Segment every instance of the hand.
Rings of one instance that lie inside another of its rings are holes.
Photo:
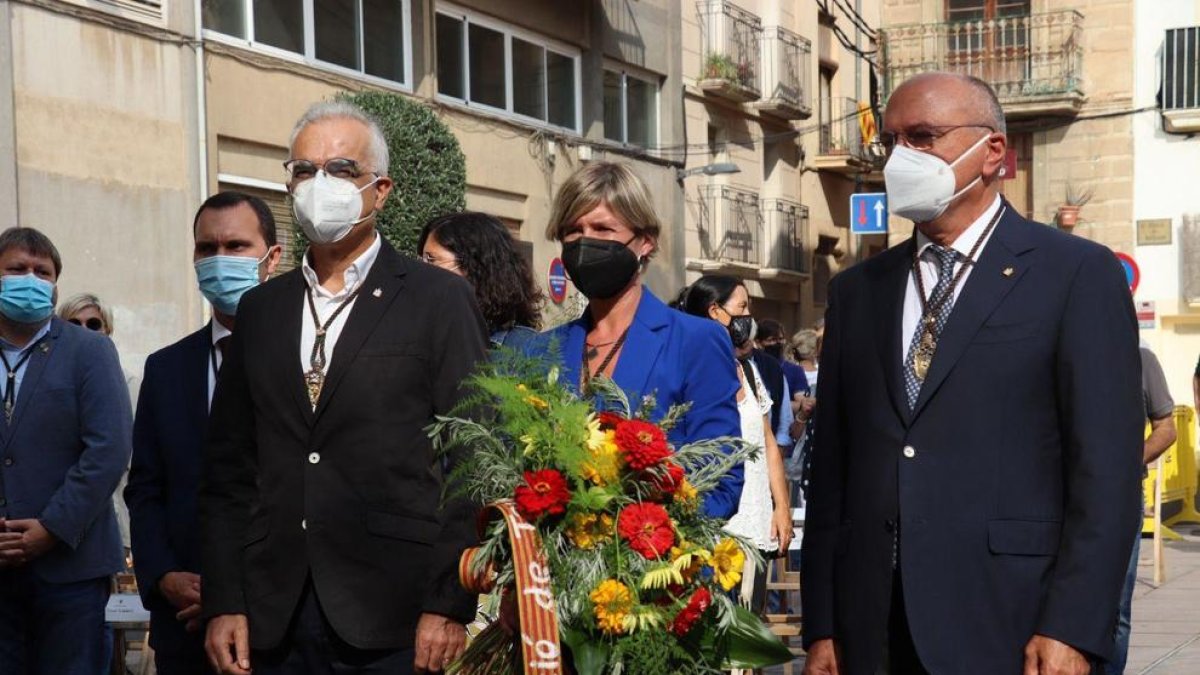
[[[198,606],[201,602],[201,578],[199,574],[183,571],[175,571],[164,574],[158,582],[158,588],[163,597],[177,610],[186,610],[194,605]]]
[[[1040,635],[1035,635],[1025,647],[1024,675],[1088,675],[1091,671],[1091,666],[1084,654],[1065,643]]]
[[[839,675],[839,669],[835,645],[833,639],[822,639],[814,642],[807,651],[804,671],[802,675]]]
[[[794,534],[794,529],[792,515],[789,509],[781,507],[776,507],[772,515],[771,534],[771,539],[778,542],[779,545],[778,552],[785,555]]]
[[[815,397],[804,395],[799,395],[796,399],[798,406],[796,410],[796,418],[807,421],[811,416],[815,408],[816,402]]]
[[[50,551],[59,540],[52,534],[36,519],[5,520],[6,531],[0,533],[0,561],[12,566],[23,565]]]
[[[448,665],[460,656],[465,648],[466,636],[465,626],[451,619],[437,614],[423,613],[419,619],[416,632],[415,650],[416,654],[414,662],[415,671],[419,673],[440,672]]]
[[[195,632],[199,630],[202,625],[201,620],[202,608],[201,604],[197,603],[189,606],[176,614],[176,619],[185,623],[185,632]]]
[[[221,675],[247,675],[251,672],[248,619],[245,614],[224,614],[213,618],[208,625],[205,644],[206,653],[213,670]]]

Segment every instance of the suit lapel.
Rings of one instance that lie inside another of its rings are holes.
[[[873,313],[876,323],[877,346],[889,397],[897,414],[907,422],[909,413],[903,380],[903,366],[902,341],[904,303],[908,276],[910,271],[915,239],[911,238],[901,246],[902,255],[897,255],[879,272],[880,278],[874,285],[875,305]]]
[[[349,309],[350,313],[333,349],[325,383],[315,413],[318,420],[364,343],[371,334],[404,285],[405,272],[403,258],[384,240],[374,264],[362,284],[359,294]]]
[[[636,411],[642,399],[647,393],[646,389],[650,376],[655,370],[655,365],[665,343],[662,331],[668,324],[666,312],[672,311],[643,287],[642,296],[626,341],[630,347],[623,348],[612,379],[628,395],[632,413]]]
[[[32,347],[32,352],[26,365],[22,378],[21,384],[18,390],[11,422],[6,425],[8,434],[5,442],[6,446],[15,437],[17,429],[30,400],[36,396],[40,381],[50,358],[56,350],[57,342],[63,329],[62,324],[58,318],[53,318],[48,333],[37,346]]]
[[[295,270],[289,277],[288,287],[282,291],[284,300],[278,308],[277,320],[283,339],[275,357],[280,360],[277,372],[284,373],[283,380],[305,423],[311,428],[315,418],[313,408],[309,399],[300,360],[300,344],[303,322],[313,320],[307,316],[308,312],[306,301],[306,282],[299,270]]]
[[[929,373],[913,410],[914,419],[933,396],[965,352],[975,334],[1000,303],[1017,284],[1028,268],[1029,262],[1018,256],[1032,247],[1022,235],[1020,218],[1005,201],[1002,206],[1006,211],[991,238],[985,245],[979,260],[969,275],[940,336]]]

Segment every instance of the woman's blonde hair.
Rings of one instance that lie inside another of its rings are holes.
[[[90,307],[95,307],[100,314],[104,323],[105,333],[110,335],[113,331],[113,321],[110,308],[101,301],[96,295],[88,293],[79,293],[68,298],[59,305],[58,316],[64,321],[68,320],[76,314]]]
[[[575,172],[559,189],[555,198],[546,232],[547,239],[561,241],[572,224],[601,204],[605,204],[638,235],[654,240],[656,244],[661,230],[661,223],[654,209],[650,192],[644,182],[625,164],[609,162],[593,162]]]
[[[817,331],[810,329],[802,329],[794,334],[789,343],[789,350],[797,360],[808,359],[815,359],[818,355],[817,351],[818,339]]]

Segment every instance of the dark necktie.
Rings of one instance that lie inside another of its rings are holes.
[[[904,380],[908,404],[910,410],[914,407],[919,395],[923,380],[918,378],[914,370],[914,358],[925,327],[924,308],[933,305],[949,292],[954,279],[954,266],[960,255],[955,249],[932,245],[927,248],[938,260],[938,279],[934,288],[922,306],[922,314],[919,318],[907,354],[904,365]],[[933,337],[936,339],[942,332],[953,306],[953,298],[947,297],[936,309]],[[915,289],[920,293],[920,285]]]

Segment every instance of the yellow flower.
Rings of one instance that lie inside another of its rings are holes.
[[[525,444],[524,453],[527,457],[536,451],[537,444],[535,438],[531,435],[525,435],[520,437],[520,441]]]
[[[710,561],[714,572],[714,578],[726,592],[731,590],[740,582],[745,561],[745,555],[736,541],[730,538],[725,538],[714,547]]]
[[[673,496],[673,501],[690,511],[695,509],[698,504],[698,492],[685,476]]]
[[[549,405],[545,400],[532,394],[531,394],[524,397],[524,401],[531,406],[541,410],[545,410],[548,409]],[[525,393],[529,391],[528,387],[523,384],[519,384],[515,387],[518,392]]]
[[[615,442],[615,435],[612,430],[600,432],[599,440],[594,443],[589,437],[588,446],[590,458],[580,466],[580,476],[598,486],[604,486],[617,480],[621,463],[620,451]]]
[[[620,634],[625,632],[626,626],[626,620],[633,606],[633,597],[628,587],[614,579],[606,579],[589,595],[594,605],[594,612],[599,628],[604,632],[610,634]]]
[[[586,435],[585,442],[588,449],[594,452],[600,450],[605,443],[606,439],[606,432],[602,430],[598,417],[594,414],[589,414],[586,425]]]
[[[579,513],[572,516],[566,530],[566,536],[578,547],[582,549],[590,549],[611,539],[613,531],[613,519],[609,514]]]
[[[680,572],[686,582],[690,583],[700,571],[707,559],[707,552],[693,546],[690,542],[680,541],[677,546],[671,548],[671,561]],[[680,558],[690,554],[691,558],[685,567],[679,562]]]

